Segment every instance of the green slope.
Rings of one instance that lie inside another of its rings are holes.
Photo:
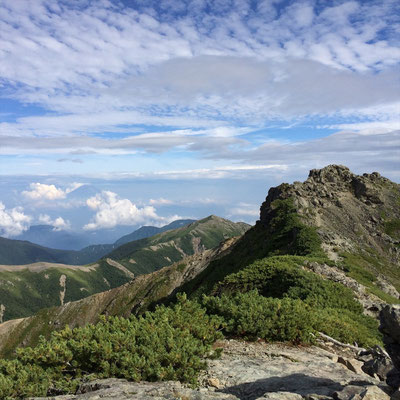
[[[78,300],[93,294],[117,287],[132,280],[133,276],[155,271],[180,260],[184,257],[216,246],[225,238],[242,235],[248,228],[248,224],[236,223],[212,216],[175,230],[169,230],[153,237],[127,243],[94,264],[85,266],[53,264],[59,259],[49,257],[50,264],[42,263],[28,265],[0,265],[0,303],[5,309],[3,321],[11,319],[29,316],[36,312],[41,308],[56,306],[72,301]],[[23,246],[19,248],[19,242],[5,239],[6,243],[10,242],[10,251],[25,251],[32,248],[32,252],[41,251],[41,255],[46,254],[44,248],[22,241]],[[65,280],[65,294],[63,284],[60,280]],[[27,259],[33,254],[27,253]]]
[[[132,272],[136,274],[150,273],[179,260],[186,256],[194,254],[203,250],[215,247],[223,240],[232,237],[241,235],[248,230],[249,225],[242,223],[235,223],[213,215],[184,227],[159,234],[152,237],[128,243],[118,248],[107,255],[107,257],[117,261],[122,264]]]
[[[67,250],[61,250],[53,249],[34,244],[27,241],[13,240],[1,237],[0,238],[0,264],[9,265],[15,265],[32,263],[40,261],[60,263],[73,263],[74,257],[78,252]]]
[[[19,343],[28,343],[31,337],[34,343],[40,333],[49,334],[51,330],[59,330],[65,322],[77,327],[88,322],[98,322],[100,314],[129,316],[131,312],[140,313],[160,302],[174,301],[174,293],[183,291],[207,308],[208,314],[218,314],[225,322],[225,334],[250,338],[263,338],[267,340],[288,340],[296,343],[313,341],[316,333],[320,331],[344,342],[351,343],[355,341],[366,346],[381,343],[377,322],[370,317],[363,315],[363,306],[352,288],[330,280],[330,275],[316,274],[309,267],[312,263],[327,270],[333,265],[339,270],[346,272],[346,259],[329,260],[322,246],[327,243],[327,233],[319,226],[313,225],[313,220],[305,218],[296,194],[301,190],[293,185],[284,185],[271,191],[262,207],[260,221],[239,239],[228,240],[220,253],[207,253],[203,259],[186,258],[170,267],[140,277],[119,288],[72,303],[66,307],[43,310],[34,317],[12,325],[17,339],[12,334],[0,336],[5,343],[8,354]],[[135,272],[161,268],[166,259],[195,253],[198,249],[247,227],[212,216],[180,229],[127,244],[112,252],[109,257]],[[322,208],[326,212],[323,228],[344,236],[348,234],[345,229],[338,230],[333,219],[329,220],[330,215],[336,216],[337,199],[331,195],[332,203],[326,203]],[[336,182],[341,194],[345,193],[348,204],[341,204],[342,213],[351,212],[362,227],[363,221],[354,212],[353,204],[360,208],[359,200],[351,189],[347,192]],[[375,213],[387,209],[387,213],[391,212],[393,204],[391,198],[382,200],[378,210],[367,203],[362,216],[367,212]],[[396,242],[383,236],[382,242],[376,242],[376,247],[388,246],[389,254],[395,254]],[[148,261],[151,249],[157,256],[158,263],[150,265]],[[344,246],[351,244],[354,251],[358,251],[355,240],[351,235]],[[398,264],[390,264],[391,271],[398,277]],[[315,193],[309,190],[307,181],[304,185],[310,198],[315,199]],[[373,270],[374,264],[369,264],[363,268]],[[383,257],[378,259],[391,262],[392,258]],[[61,326],[54,325],[53,321],[61,321]],[[101,263],[110,263],[104,258]],[[376,232],[382,229],[377,225]]]

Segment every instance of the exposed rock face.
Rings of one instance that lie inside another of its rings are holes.
[[[388,374],[387,381],[392,387],[400,388],[400,305],[394,306],[387,305],[387,306],[383,308],[380,314],[380,318],[381,324],[380,329],[384,335],[385,346],[391,358],[396,369],[392,371]]]
[[[380,311],[385,307],[386,303],[373,294],[369,293],[366,287],[352,278],[347,276],[343,271],[336,267],[325,264],[321,264],[314,262],[308,262],[305,267],[317,274],[325,277],[332,281],[337,282],[351,289],[354,293],[359,302],[363,305],[365,314],[370,316],[377,317]]]
[[[376,278],[376,286],[393,297],[399,298],[399,294],[393,284],[400,285],[400,240],[399,233],[396,227],[400,224],[400,185],[393,182],[375,172],[371,174],[355,175],[346,167],[338,165],[331,165],[319,170],[311,170],[307,180],[303,183],[283,184],[269,190],[268,195],[260,210],[260,224],[267,227],[275,216],[274,205],[274,200],[292,198],[297,212],[305,224],[315,227],[322,241],[322,246],[332,260],[339,260],[341,253],[347,252],[356,254],[367,259],[375,259],[376,263],[370,265]],[[384,270],[379,264],[384,264],[388,267]]]
[[[399,218],[399,206],[400,186],[381,176],[376,172],[359,176],[352,173],[347,167],[336,165],[331,165],[319,170],[311,170],[308,178],[304,183],[296,182],[292,185],[284,184],[270,189],[266,201],[262,204],[260,214],[261,223],[267,225],[273,215],[273,200],[280,199],[293,198],[299,214],[304,216],[304,222],[308,224],[319,228],[319,233],[325,244],[338,247],[345,250],[359,244],[370,246],[382,253],[384,245],[398,244],[400,241],[395,239],[384,233],[384,218],[381,214],[384,205],[386,212],[390,210]],[[394,261],[398,262],[400,253],[395,246],[391,246],[390,255]],[[350,238],[353,243],[343,243],[349,241]]]
[[[209,361],[208,369],[201,376],[199,389],[190,389],[177,382],[151,383],[146,382],[132,383],[122,380],[110,379],[88,383],[81,387],[80,394],[56,397],[55,399],[100,399],[170,400],[174,399],[209,400],[315,400],[351,399],[378,400],[389,400],[391,391],[386,385],[360,371],[356,373],[339,362],[337,353],[313,346],[304,348],[298,348],[279,344],[249,343],[231,340],[220,343],[225,348],[221,359]]]

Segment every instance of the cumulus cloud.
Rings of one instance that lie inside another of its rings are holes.
[[[86,203],[88,207],[97,212],[90,223],[86,224],[83,228],[86,230],[104,229],[112,228],[118,225],[137,225],[151,222],[159,225],[160,224],[167,223],[180,218],[179,216],[175,215],[168,218],[161,217],[157,215],[156,210],[153,206],[145,206],[141,208],[132,203],[129,199],[120,199],[116,193],[109,191],[102,191],[101,193],[88,199]]]
[[[51,219],[50,215],[44,214],[40,214],[38,219],[40,220],[38,221],[47,225],[52,225],[54,231],[65,230],[70,229],[71,226],[69,221],[68,220],[64,220],[62,217],[58,217],[54,219]]]
[[[10,209],[6,209],[5,205],[0,201],[0,233],[2,236],[9,237],[16,236],[29,229],[30,223],[32,218],[24,213],[23,208],[17,207]]]
[[[49,200],[51,201],[56,200],[65,199],[67,195],[78,188],[84,184],[78,183],[74,183],[64,190],[57,187],[53,184],[31,183],[30,186],[30,190],[22,191],[22,195],[28,199],[36,201],[40,201]]]
[[[29,199],[34,200],[50,200],[65,199],[66,195],[65,191],[56,187],[55,185],[51,184],[51,185],[39,183],[30,183],[30,191],[22,191],[22,195]]]

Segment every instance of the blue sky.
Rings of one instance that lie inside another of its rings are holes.
[[[3,0],[0,7],[0,235],[14,237],[36,223],[52,223],[56,229],[91,230],[167,223],[177,217],[201,217],[213,213],[236,220],[256,221],[259,206],[271,185],[305,179],[309,170],[333,163],[345,164],[357,173],[377,171],[396,181],[400,180],[399,124],[400,98],[399,70],[400,50],[398,37],[400,9],[397,1],[356,1],[208,0],[106,1]]]

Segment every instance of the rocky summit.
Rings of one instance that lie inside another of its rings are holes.
[[[297,211],[306,224],[317,228],[325,250],[331,258],[337,259],[341,252],[360,252],[383,258],[388,262],[399,266],[400,258],[400,186],[377,173],[365,174],[361,176],[353,174],[347,167],[338,165],[330,165],[322,169],[310,171],[308,178],[305,182],[295,182],[291,185],[285,184],[270,189],[266,201],[262,204],[260,212],[260,223],[268,226],[274,213],[273,202],[278,199],[292,198]],[[398,271],[394,271],[398,273],[391,274],[395,280],[399,279]]]
[[[353,276],[360,275],[355,269],[369,270],[375,277],[365,275],[361,280],[376,292],[381,291],[399,300],[398,289],[400,285],[400,185],[389,180],[376,172],[360,175],[353,174],[347,167],[339,165],[330,165],[322,169],[311,170],[306,181],[280,185],[270,189],[266,200],[261,206],[259,224],[268,227],[275,215],[274,201],[285,199],[291,199],[297,212],[303,223],[316,228],[322,243],[322,248],[332,260],[347,260]]]

